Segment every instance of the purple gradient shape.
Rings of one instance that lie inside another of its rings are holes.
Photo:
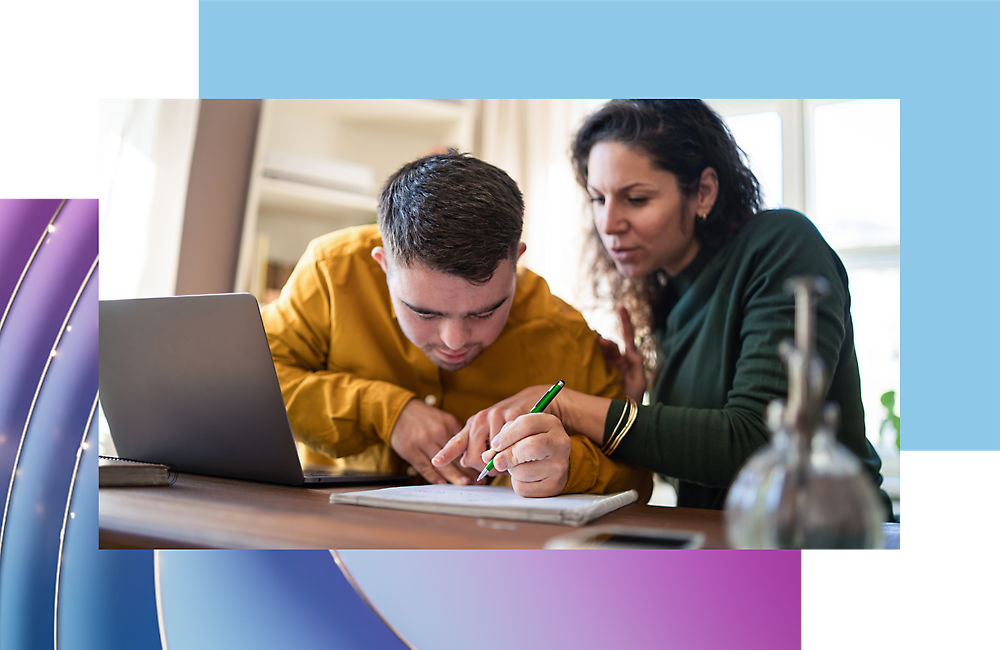
[[[0,334],[0,497],[6,502],[11,476],[30,408],[51,349],[87,274],[98,257],[98,204],[96,200],[69,200],[54,222],[55,231],[48,235],[35,256],[11,305]]]
[[[0,199],[0,318],[6,309],[14,289],[40,238],[62,202],[58,199],[40,200],[16,199]]]
[[[342,560],[372,605],[416,648],[475,648],[644,647],[775,649],[799,648],[801,632],[801,568],[799,551],[697,551],[339,551]]]
[[[10,491],[0,554],[0,647],[37,647],[53,643],[55,590],[64,518],[71,491],[71,481],[79,450],[94,416],[98,389],[98,277],[94,272],[77,302],[46,373],[27,429]]]

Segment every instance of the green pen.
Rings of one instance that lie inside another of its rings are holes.
[[[564,381],[560,380],[545,393],[529,412],[533,414],[542,412],[551,402],[554,398],[564,386]],[[483,479],[494,467],[494,459],[491,459],[486,466],[477,479],[477,482]]]

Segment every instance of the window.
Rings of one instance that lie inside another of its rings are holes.
[[[783,182],[782,121],[780,113],[776,111],[736,115],[725,120],[736,141],[750,160],[752,169],[760,184],[763,206],[767,209],[783,208]]]
[[[806,144],[807,213],[835,249],[848,250],[878,246],[898,246],[900,242],[899,151],[899,102],[883,100],[855,100],[832,103],[809,101],[805,104]]]
[[[849,276],[856,349],[860,367],[867,436],[878,447],[880,428],[885,414],[880,395],[889,390],[896,390],[899,409],[900,367],[900,215],[899,100],[715,100],[708,103],[723,116],[761,184],[766,208],[783,207],[804,211],[843,260]]]

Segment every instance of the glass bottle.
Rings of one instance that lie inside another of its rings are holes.
[[[737,476],[727,496],[724,517],[729,544],[736,548],[876,548],[881,547],[882,515],[874,483],[857,458],[836,440],[835,434],[839,419],[839,407],[833,403],[822,404],[826,386],[824,364],[815,351],[813,298],[829,293],[829,283],[822,277],[789,279],[785,289],[795,294],[795,342],[784,341],[779,348],[789,371],[789,400],[775,400],[768,406],[766,423],[773,435],[771,441],[751,455]]]

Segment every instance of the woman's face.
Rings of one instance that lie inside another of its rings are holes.
[[[701,245],[694,235],[696,209],[702,203],[700,192],[690,200],[684,197],[674,174],[653,167],[647,155],[639,149],[630,149],[616,141],[602,141],[593,146],[588,159],[588,190],[591,197],[595,224],[604,246],[620,272],[628,278],[637,278],[662,269],[673,275],[683,270],[697,255]]]

